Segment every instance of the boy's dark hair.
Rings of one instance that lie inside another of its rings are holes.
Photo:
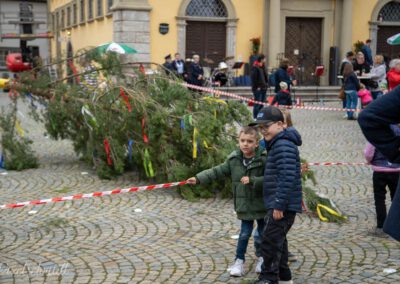
[[[239,138],[242,133],[245,134],[254,135],[257,139],[259,135],[257,128],[248,126],[244,126],[240,129],[239,136],[238,134]]]

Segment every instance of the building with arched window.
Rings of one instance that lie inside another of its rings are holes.
[[[381,53],[390,58],[397,57],[400,51],[399,47],[386,45],[386,38],[400,31],[400,1],[376,0],[197,0],[50,0],[51,24],[54,35],[51,48],[53,56],[66,54],[67,46],[75,51],[88,46],[94,46],[111,41],[125,43],[139,51],[134,56],[135,60],[162,63],[165,55],[178,52],[184,57],[190,57],[194,54],[199,54],[205,63],[212,67],[225,60],[249,62],[249,58],[253,53],[250,39],[259,37],[261,41],[261,52],[267,55],[267,63],[270,68],[276,67],[282,57],[288,57],[294,66],[301,83],[305,85],[315,83],[313,73],[317,65],[324,65],[326,71],[321,80],[322,85],[328,85],[330,73],[336,75],[337,66],[346,52],[352,49],[356,41],[371,38],[373,52]]]

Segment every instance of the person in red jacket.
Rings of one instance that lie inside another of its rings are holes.
[[[391,68],[387,74],[387,78],[389,87],[389,91],[393,90],[393,89],[399,85],[400,85],[400,59],[394,59],[391,63]]]

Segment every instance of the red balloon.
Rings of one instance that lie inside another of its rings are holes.
[[[30,63],[28,62],[23,62],[22,59],[22,55],[19,53],[11,53],[6,56],[6,65],[9,71],[10,70],[12,72],[21,72],[26,71],[32,69],[32,67]]]

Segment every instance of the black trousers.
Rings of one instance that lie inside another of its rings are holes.
[[[377,227],[382,228],[386,218],[387,214],[386,205],[385,200],[386,202],[386,187],[390,188],[389,189],[392,201],[395,194],[398,183],[399,177],[399,173],[393,173],[377,172],[373,171],[373,185],[375,205],[377,222]]]
[[[264,260],[262,267],[262,271],[259,277],[260,280],[266,280],[270,283],[278,284],[279,280],[284,281],[288,281],[292,279],[291,271],[288,265],[288,244],[286,236],[293,224],[297,213],[285,211],[282,219],[277,221],[272,218],[273,210],[268,210],[265,220],[265,225],[262,238],[261,247],[261,253]]]

